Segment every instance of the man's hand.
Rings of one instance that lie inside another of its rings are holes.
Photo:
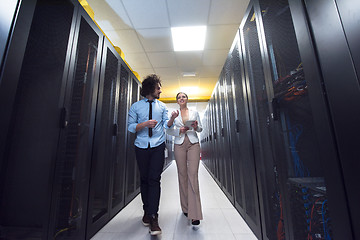
[[[146,123],[146,127],[150,128],[154,128],[158,122],[155,120],[152,119],[145,122]]]

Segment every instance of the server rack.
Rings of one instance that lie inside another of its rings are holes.
[[[248,107],[249,103],[246,83],[240,80],[245,79],[245,65],[240,63],[242,62],[239,54],[241,50],[240,39],[240,33],[238,33],[234,40],[233,44],[230,51],[229,60],[230,64],[228,72],[231,77],[228,83],[234,91],[229,92],[231,101],[229,105],[230,109],[235,113],[229,117],[228,122],[230,123],[229,127],[233,130],[230,132],[232,141],[230,147],[234,153],[233,161],[237,171],[234,175],[235,180],[234,187],[236,196],[235,199],[236,200],[235,205],[239,210],[239,211],[253,229],[258,229],[259,225],[259,220],[254,217],[251,218],[249,213],[258,211],[253,207],[258,205],[258,194],[256,188],[256,172],[254,160],[254,147],[252,143],[253,138],[251,134],[250,113]]]
[[[359,39],[358,31],[348,31],[356,26],[349,19],[356,21],[357,15],[343,15],[358,9],[359,4],[352,1],[291,1],[252,0],[239,29],[239,36],[235,39],[224,68],[228,71],[231,81],[222,73],[209,103],[209,110],[205,113],[215,127],[209,135],[221,130],[221,119],[213,117],[218,111],[218,99],[225,102],[228,112],[224,121],[228,123],[230,144],[215,141],[214,144],[231,153],[233,172],[233,195],[229,199],[235,199],[235,206],[257,236],[262,239],[357,239],[357,227],[359,194],[354,184],[358,181],[358,161],[354,161],[358,150],[355,146],[359,143],[356,137],[359,133],[358,120],[360,89],[357,75],[359,54],[356,53],[355,39]],[[217,161],[217,148],[213,153],[205,143],[206,158],[205,163],[216,179],[216,172],[220,172],[218,184],[228,189],[228,181],[222,177],[223,168],[222,163],[212,168],[212,163]],[[219,86],[223,85],[227,97],[219,98]],[[203,134],[202,141],[207,143],[207,135]],[[241,176],[245,169],[247,175],[255,177]],[[216,107],[212,108],[213,101]]]
[[[92,236],[110,219],[112,206],[112,201],[114,178],[123,178],[124,172],[118,175],[111,174],[114,170],[114,164],[117,163],[117,151],[116,153],[118,131],[117,126],[117,118],[119,95],[118,84],[120,80],[120,65],[121,59],[119,55],[112,46],[110,42],[104,37],[104,44],[102,54],[102,61],[100,77],[100,87],[97,102],[95,134],[94,139],[94,148],[92,156],[89,195],[88,226],[88,235]],[[120,188],[114,190],[117,192],[123,192],[123,185],[120,185]],[[124,161],[123,156],[119,161]],[[125,202],[121,198],[120,203]]]
[[[56,220],[50,228],[50,235],[57,237],[69,235],[80,238],[86,235],[86,227],[87,211],[82,209],[87,209],[90,174],[96,113],[96,107],[99,88],[102,88],[99,77],[100,71],[102,47],[103,43],[103,34],[83,9],[79,7],[79,13],[76,20],[76,30],[72,47],[69,73],[65,93],[64,106],[62,110],[63,116],[61,123],[63,127],[60,136],[58,151],[57,165],[55,169],[55,179],[54,186],[51,218]]]
[[[359,220],[360,214],[360,208],[358,204],[360,200],[359,188],[357,184],[360,180],[358,172],[360,165],[356,158],[360,153],[358,136],[360,129],[358,122],[360,119],[360,98],[359,61],[360,55],[357,41],[360,35],[357,29],[359,17],[354,12],[360,9],[359,3],[355,1],[343,0],[345,1],[305,1],[303,6],[309,19],[309,26],[314,47],[317,54],[320,73],[324,79],[323,83],[326,91],[326,99],[328,103],[331,120],[335,138],[339,162],[329,162],[332,166],[337,167],[342,170],[343,179],[343,183],[334,181],[333,176],[341,173],[333,172],[326,176],[326,180],[337,186],[337,189],[330,189],[335,196],[345,190],[346,200],[349,205],[348,213],[352,219],[351,223],[354,239],[360,238]],[[345,215],[347,211],[339,206],[345,199],[339,199],[332,206],[331,210],[341,215]],[[342,221],[336,218],[336,225],[345,229],[349,226],[347,221]],[[306,49],[302,49],[306,54],[310,54]],[[339,234],[343,238],[348,236]],[[345,189],[340,185],[344,183]],[[325,13],[322,9],[328,9]]]
[[[130,103],[138,99],[139,83],[132,72],[100,30],[77,1],[42,0],[18,1],[19,9],[13,20],[14,26],[8,37],[9,42],[5,50],[6,56],[2,62],[0,86],[1,99],[0,104],[2,114],[1,123],[0,168],[1,172],[0,201],[0,238],[13,239],[88,239],[123,207],[128,196],[126,192],[126,179],[134,178],[131,195],[138,191],[139,185],[136,165],[126,168],[126,148],[133,145],[127,134],[127,113]]]
[[[1,237],[8,238],[19,238],[25,236],[32,238],[48,238],[48,224],[50,220],[52,182],[54,181],[53,170],[55,166],[56,152],[60,132],[59,121],[61,114],[58,107],[62,105],[64,97],[63,91],[66,84],[66,77],[70,57],[69,52],[75,29],[73,21],[76,17],[77,9],[73,3],[68,1],[58,5],[57,11],[50,7],[51,3],[43,1],[26,1],[19,9],[9,43],[6,51],[7,55],[4,61],[1,76],[1,110],[3,118],[1,130],[1,195]],[[60,31],[47,31],[48,28]],[[53,21],[48,21],[50,16]]]
[[[127,174],[126,179],[126,204],[130,202],[140,191],[140,176],[137,164],[135,153],[135,148],[134,143],[136,135],[127,131],[128,138],[129,143],[132,143],[128,147],[126,154],[127,155],[126,170]],[[140,99],[140,83],[132,77],[129,80],[129,109],[131,105]]]
[[[130,71],[124,61],[121,61],[119,66],[120,78],[117,84],[118,88],[118,93],[117,108],[116,106],[117,112],[116,125],[114,126],[117,130],[116,141],[116,156],[114,161],[111,175],[113,180],[112,187],[112,192],[111,209],[110,217],[112,217],[119,212],[121,208],[125,205],[125,198],[126,172],[125,168],[126,164],[128,144],[134,144],[128,140],[127,135],[127,112],[129,108],[129,86],[129,75]]]
[[[233,176],[232,156],[230,151],[225,151],[225,146],[229,146],[230,142],[229,141],[229,132],[228,125],[229,121],[227,113],[229,109],[228,102],[228,97],[227,93],[228,93],[227,81],[229,78],[229,70],[228,72],[229,61],[226,62],[221,75],[220,80],[219,102],[220,124],[221,128],[220,132],[221,132],[222,147],[222,151],[221,155],[224,166],[224,191],[228,197],[231,202],[233,202],[233,189],[232,187],[233,183],[233,179],[232,174]]]

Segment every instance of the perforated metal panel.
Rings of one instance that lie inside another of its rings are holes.
[[[313,119],[313,112],[308,93],[308,85],[298,47],[298,43],[295,33],[288,1],[284,0],[278,1],[260,0],[260,7],[265,10],[262,14],[267,51],[269,57],[272,80],[269,86],[274,97],[272,100],[275,124],[279,124],[279,128],[273,130],[276,141],[274,148],[276,152],[276,164],[279,176],[277,180],[282,180],[287,187],[281,191],[278,185],[268,183],[277,175],[271,176],[270,173],[264,181],[267,191],[267,206],[272,216],[268,216],[267,221],[268,237],[275,237],[281,229],[275,231],[277,227],[275,223],[284,220],[290,227],[290,239],[331,239],[331,220],[329,220],[327,202],[326,189],[325,182],[323,176],[319,150]],[[270,172],[273,166],[264,164],[265,172]],[[312,190],[312,185],[316,186],[320,191]],[[289,208],[285,208],[284,200]],[[281,216],[283,210],[285,215]]]
[[[4,187],[1,191],[1,206],[0,210],[1,224],[1,239],[17,239],[21,238],[34,239],[44,239],[48,236],[45,230],[49,222],[50,202],[53,177],[53,170],[56,159],[56,152],[59,134],[59,120],[60,116],[59,105],[62,99],[61,90],[65,84],[62,79],[64,72],[70,32],[74,8],[72,4],[66,1],[58,4],[56,8],[52,5],[56,1],[38,1],[33,17],[27,20],[32,22],[25,53],[18,53],[24,55],[13,108],[11,124],[6,145],[7,152],[2,156],[0,161],[4,161],[4,170],[1,174],[1,183]],[[19,56],[7,56],[13,59]],[[11,78],[12,83],[18,80]],[[21,38],[14,34],[13,38]],[[33,3],[26,6],[31,8]],[[19,49],[23,46],[15,46]]]
[[[116,143],[116,149],[117,149],[115,165],[114,164],[113,180],[112,207],[114,207],[121,203],[124,199],[125,195],[124,193],[125,189],[125,172],[126,152],[126,148],[127,140],[126,142],[127,130],[127,125],[126,123],[128,107],[128,90],[129,74],[125,67],[121,65],[120,70],[119,93],[118,112],[117,119],[118,129],[118,133]]]
[[[100,86],[100,91],[97,110],[97,120],[97,124],[95,130],[94,154],[92,160],[92,166],[93,172],[91,178],[91,200],[92,222],[94,222],[103,216],[109,213],[109,193],[110,177],[109,179],[110,168],[113,161],[115,139],[114,138],[114,122],[116,91],[116,85],[118,73],[118,60],[111,51],[107,48],[105,71],[103,82],[103,86]]]
[[[84,235],[86,221],[81,210],[87,208],[88,194],[88,189],[90,170],[92,144],[94,127],[95,109],[97,90],[99,80],[97,74],[99,36],[95,29],[81,15],[80,19],[79,32],[76,44],[76,54],[73,55],[74,70],[70,74],[70,86],[69,99],[66,107],[68,110],[68,122],[60,148],[63,152],[60,155],[56,170],[58,191],[55,196],[56,201],[54,218],[56,219],[54,233],[57,237],[65,229],[72,229],[72,237]]]
[[[255,157],[256,160],[264,159],[271,157],[271,153],[266,153],[266,149],[263,148],[268,140],[266,125],[267,107],[267,98],[265,90],[265,86],[263,68],[258,36],[258,31],[256,23],[256,18],[254,18],[254,10],[252,9],[249,14],[244,26],[241,30],[243,35],[244,47],[245,69],[247,81],[247,87],[251,91],[247,92],[249,100],[250,113],[252,124],[251,124]],[[258,209],[256,195],[256,183],[250,178],[245,178],[245,192],[250,193],[245,195],[246,213],[251,217],[254,222],[258,222]],[[252,172],[255,172],[255,168],[254,163],[251,158],[245,161],[244,164],[245,169],[251,169]]]

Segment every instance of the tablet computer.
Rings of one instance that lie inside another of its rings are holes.
[[[186,120],[185,126],[191,128],[193,127],[191,125],[197,120],[188,120],[187,122]]]

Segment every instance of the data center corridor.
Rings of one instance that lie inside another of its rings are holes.
[[[166,149],[159,217],[162,234],[159,239],[358,240],[360,236],[360,173],[360,76],[360,0],[204,0],[198,1],[178,0],[2,0],[0,36],[0,240],[70,240],[153,239],[141,222],[140,178],[136,159],[134,143],[136,135],[128,131],[128,113],[132,104],[141,100],[142,78],[153,73],[161,77],[163,90],[159,100],[166,104],[171,114],[170,103],[179,108],[175,95],[180,91],[189,94],[189,100],[200,114],[202,130],[199,136],[201,147],[200,187],[204,218],[198,229],[194,229],[182,214],[179,201],[176,165],[174,159],[175,139],[169,135],[165,139]],[[204,50],[178,51],[172,44],[172,29],[184,25],[205,25],[208,29]],[[102,11],[93,11],[91,6],[101,7]],[[231,15],[238,21],[231,21]]]
[[[162,175],[161,187],[162,187],[159,216],[159,223],[162,230],[162,235],[156,236],[151,236],[148,232],[148,228],[143,226],[141,220],[143,212],[140,194],[122,210],[90,240],[108,240],[119,239],[136,240],[151,239],[174,240],[192,239],[203,240],[213,240],[217,239],[236,240],[255,240],[257,239],[238,212],[229,201],[228,199],[218,186],[205,168],[203,164],[200,164],[199,175],[200,190],[204,219],[198,228],[193,228],[188,220],[182,214],[179,202],[179,197],[176,165],[173,160],[170,166],[166,169]]]

